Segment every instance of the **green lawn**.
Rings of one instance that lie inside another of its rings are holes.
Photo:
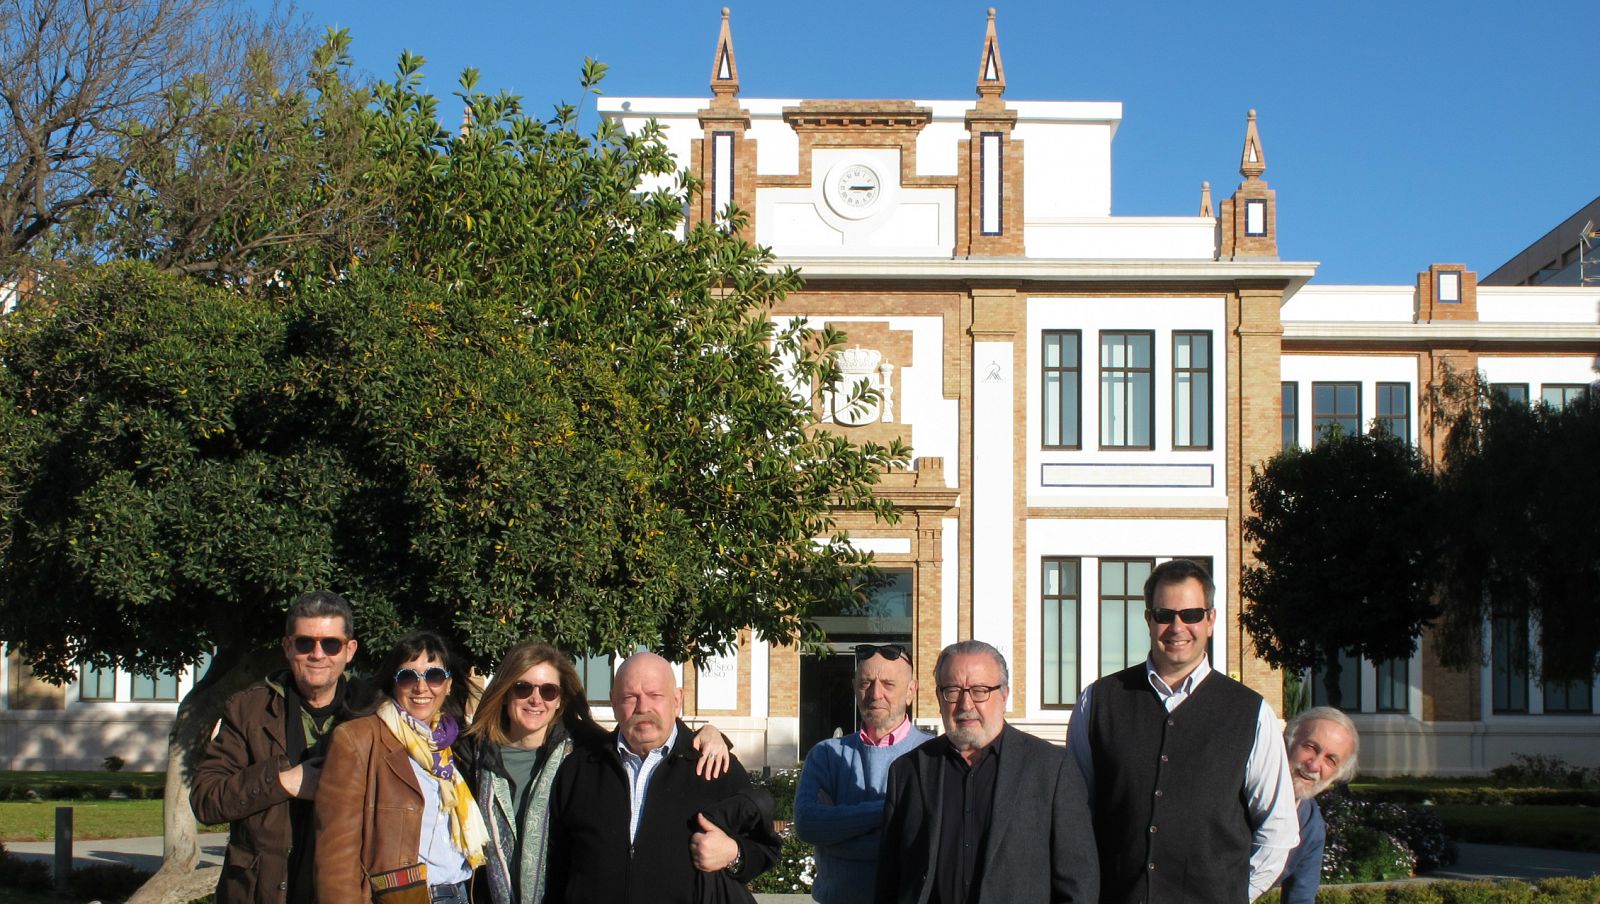
[[[75,899],[47,894],[20,891],[15,889],[0,887],[0,904],[64,904]]]
[[[162,834],[162,800],[129,800],[125,801],[78,801],[70,803],[74,810],[74,838],[83,840],[149,836]],[[0,842],[19,841],[45,841],[54,838],[55,812],[58,802],[42,801],[38,802],[0,802]],[[226,827],[200,826],[201,832],[224,831]]]
[[[1600,853],[1600,808],[1556,805],[1530,807],[1502,806],[1441,805],[1433,808],[1443,823],[1448,834],[1457,841],[1525,846]]]

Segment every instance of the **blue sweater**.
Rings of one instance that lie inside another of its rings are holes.
[[[796,795],[795,828],[800,837],[816,846],[816,879],[811,893],[819,904],[868,904],[873,900],[880,840],[889,769],[894,760],[932,738],[930,734],[916,728],[899,744],[888,747],[868,747],[858,733],[817,743],[807,755]],[[831,804],[818,799],[824,793]]]
[[[1282,877],[1282,904],[1313,904],[1320,886],[1326,831],[1325,822],[1315,798],[1298,802],[1298,813],[1300,824],[1300,844],[1291,852]]]

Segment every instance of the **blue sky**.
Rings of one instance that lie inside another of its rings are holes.
[[[1278,191],[1280,252],[1285,259],[1321,261],[1320,283],[1408,283],[1431,262],[1462,262],[1485,275],[1600,193],[1600,69],[1595,68],[1597,16],[1582,3],[1407,0],[1333,2],[1168,0],[1069,2],[996,3],[1009,99],[1121,101],[1125,115],[1113,146],[1113,214],[1143,216],[1193,214],[1205,179],[1219,200],[1235,187],[1247,109],[1257,108],[1271,186]],[[482,89],[520,93],[536,115],[578,98],[577,75],[585,55],[612,67],[602,88],[611,96],[706,96],[722,2],[547,2],[303,0],[297,8],[315,24],[350,28],[360,69],[384,77],[403,48],[427,57],[428,89],[447,98],[463,66],[480,68]],[[972,98],[988,2],[761,2],[729,4],[744,95],[755,97]]]

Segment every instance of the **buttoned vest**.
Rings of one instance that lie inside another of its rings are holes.
[[[1088,722],[1095,775],[1092,797],[1102,885],[1101,904],[1240,904],[1248,899],[1249,859],[1253,835],[1243,789],[1245,767],[1253,746],[1261,696],[1213,670],[1171,715],[1149,683],[1143,662],[1095,682]]]

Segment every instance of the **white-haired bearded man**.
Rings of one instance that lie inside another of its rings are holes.
[[[1320,884],[1326,827],[1315,797],[1335,782],[1346,782],[1356,771],[1360,737],[1351,720],[1340,710],[1329,707],[1316,707],[1305,711],[1290,722],[1285,731],[1288,758],[1297,806],[1301,841],[1288,858],[1281,878],[1282,904],[1313,904]]]

